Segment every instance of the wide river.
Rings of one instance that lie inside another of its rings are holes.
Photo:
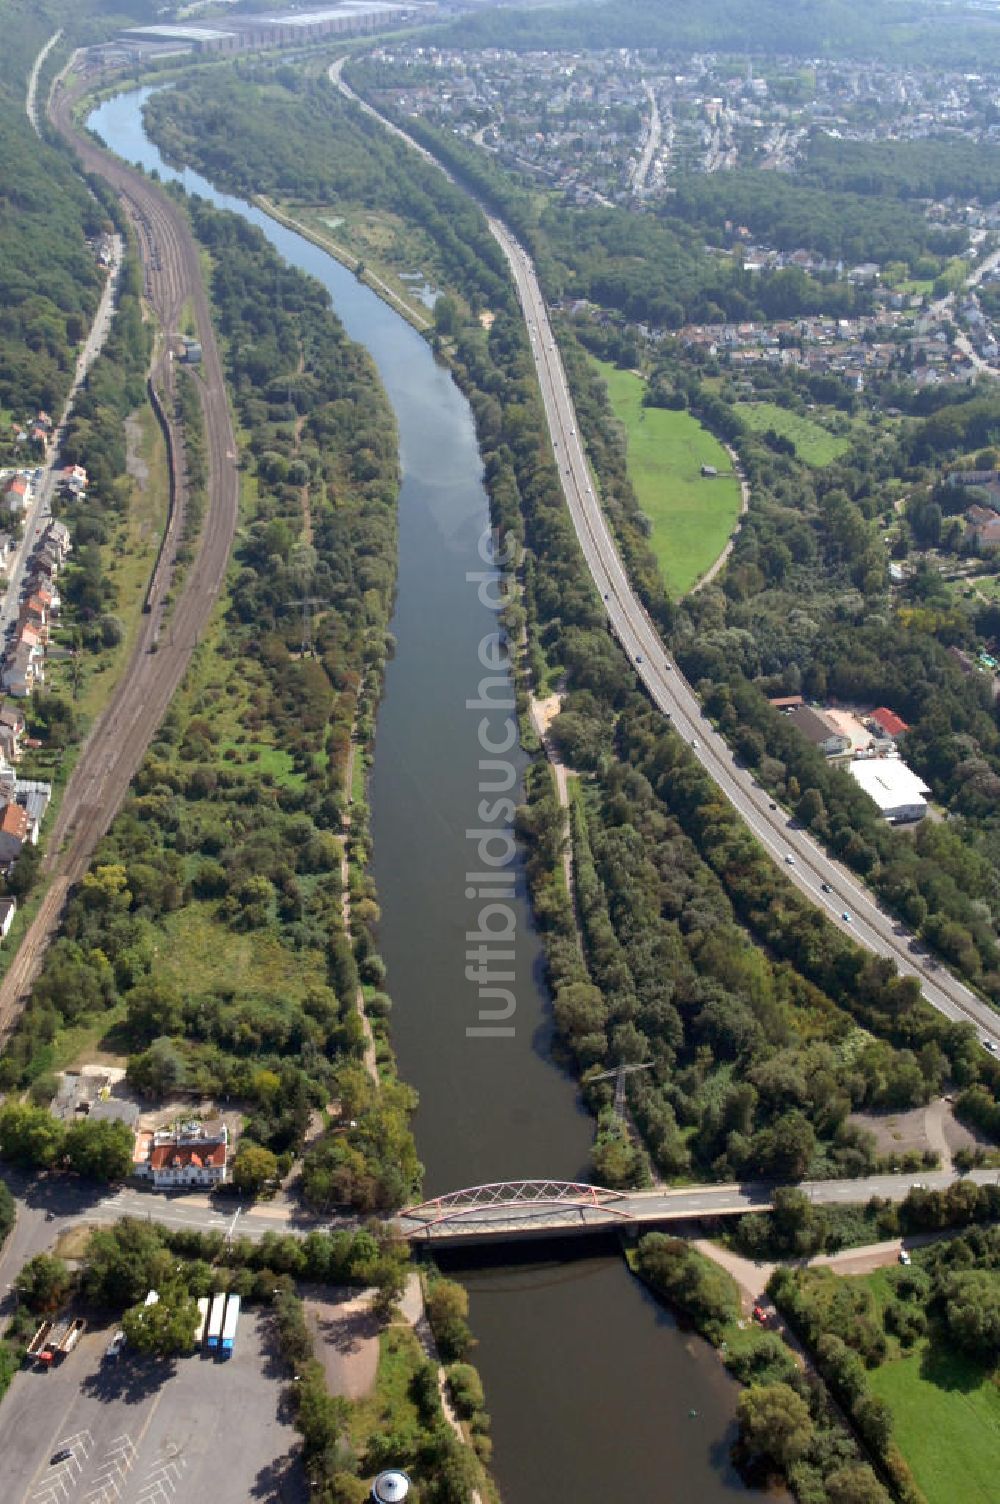
[[[551,1022],[538,939],[533,929],[519,866],[510,907],[516,922],[513,1033],[492,1038],[466,1034],[479,1023],[476,986],[465,979],[467,932],[476,929],[481,900],[466,897],[467,873],[481,867],[466,831],[480,827],[480,712],[466,707],[485,673],[479,651],[497,624],[468,575],[485,569],[477,551],[489,517],[470,407],[422,337],[332,257],[242,200],[221,193],[197,173],[169,169],[145,133],[141,113],[148,89],[120,94],[94,110],[89,123],[114,151],[257,225],[287,261],[323,282],[348,333],[371,352],[398,419],[402,473],[398,594],[393,627],[398,643],[379,716],[372,792],[375,868],[383,917],[379,936],[395,1004],[391,1024],[401,1073],[421,1094],[415,1129],[429,1193],[501,1179],[553,1176],[572,1179],[584,1172],[592,1130],[571,1082],[550,1060]],[[747,1492],[729,1464],[736,1389],[707,1345],[685,1334],[631,1276],[613,1248],[538,1249],[527,1259],[485,1258],[456,1270],[469,1290],[476,1351],[493,1419],[494,1467],[506,1504],[606,1504],[612,1500],[721,1504]]]

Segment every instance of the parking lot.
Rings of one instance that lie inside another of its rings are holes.
[[[0,1410],[0,1454],[3,1458],[3,1504],[237,1504],[253,1501],[300,1504],[309,1496],[304,1476],[297,1462],[297,1436],[281,1404],[284,1370],[272,1356],[266,1318],[250,1311],[241,1319],[234,1355],[223,1363],[201,1352],[168,1364],[124,1355],[117,1364],[101,1362],[112,1328],[87,1332],[75,1350],[50,1372],[25,1370],[17,1374]],[[49,1460],[63,1450],[69,1454],[56,1464]]]

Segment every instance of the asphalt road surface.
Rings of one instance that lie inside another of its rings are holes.
[[[531,348],[563,489],[583,555],[602,599],[612,629],[652,699],[788,879],[832,922],[865,948],[893,962],[901,974],[917,978],[926,1001],[950,1020],[972,1023],[983,1046],[1000,1054],[1000,1014],[926,953],[916,936],[879,905],[869,890],[853,874],[833,859],[775,803],[747,769],[739,767],[729,746],[703,713],[700,701],[678,669],[628,579],[593,486],[566,379],[532,260],[503,222],[487,214],[489,226],[508,259],[531,338]],[[341,79],[342,59],[328,70],[332,83],[427,160],[436,161],[426,150],[358,98]]]
[[[502,1203],[475,1207],[432,1203],[399,1216],[397,1222],[403,1234],[417,1242],[448,1244],[494,1243],[638,1227],[664,1225],[672,1222],[766,1210],[771,1206],[775,1186],[761,1183],[732,1184],[634,1192],[595,1192],[593,1196],[577,1195],[562,1202],[549,1199],[512,1205]],[[957,1179],[953,1171],[925,1171],[915,1175],[876,1175],[857,1180],[804,1181],[799,1187],[816,1205],[863,1204],[874,1196],[901,1203],[915,1185],[932,1190],[944,1189]],[[977,1184],[997,1183],[997,1169],[974,1171],[966,1178]]]
[[[168,1363],[123,1354],[116,1364],[101,1361],[113,1327],[86,1332],[76,1348],[49,1372],[26,1368],[16,1374],[0,1412],[3,1504],[205,1504],[244,1504],[248,1498],[298,1504],[309,1496],[298,1456],[300,1445],[287,1408],[281,1405],[283,1370],[273,1362],[273,1341],[267,1316],[250,1311],[241,1316],[232,1357],[224,1362],[199,1352]]]

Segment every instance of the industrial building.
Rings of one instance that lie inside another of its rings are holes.
[[[928,787],[899,757],[887,756],[872,758],[858,758],[850,762],[848,769],[859,785],[877,804],[883,817],[891,824],[921,820],[927,812]]]
[[[297,12],[266,14],[229,14],[222,24],[166,23],[131,27],[121,33],[121,41],[154,46],[172,45],[199,53],[230,53],[301,45],[331,36],[374,32],[412,20],[429,18],[435,7],[425,3],[400,4],[387,0],[341,0],[338,4],[320,9]]]

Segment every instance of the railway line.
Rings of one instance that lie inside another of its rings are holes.
[[[67,786],[49,838],[45,869],[50,882],[40,907],[0,987],[0,1039],[8,1036],[24,1004],[72,887],[83,877],[96,845],[109,827],[186,670],[195,647],[208,622],[224,578],[236,526],[239,488],[236,443],[197,248],[182,209],[139,171],[118,160],[75,126],[71,110],[80,90],[72,77],[72,61],[54,86],[48,105],[48,120],[76,152],[85,171],[101,177],[119,194],[134,228],[144,271],[146,297],[165,337],[176,331],[184,304],[190,301],[202,350],[200,390],[207,438],[208,504],[194,558],[167,620],[167,599],[174,584],[174,547],[161,547],[147,596],[150,610],[141,617],[137,638],[111,699],[89,733]],[[168,426],[178,501],[170,525],[176,539],[184,503],[180,435],[173,420],[173,364],[163,338],[150,375]]]

